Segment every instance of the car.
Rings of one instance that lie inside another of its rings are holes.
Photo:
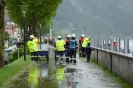
[[[8,63],[8,56],[10,51],[6,50],[4,50],[4,64],[7,65]]]

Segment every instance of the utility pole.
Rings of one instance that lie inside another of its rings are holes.
[[[4,0],[0,0],[0,50],[1,48],[0,53],[0,68],[4,67],[4,42],[5,32],[4,28],[5,30],[4,23],[4,8],[6,4]]]

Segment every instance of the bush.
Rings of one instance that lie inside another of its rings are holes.
[[[9,57],[8,58],[9,62],[13,62],[14,60],[18,59],[18,49],[10,53]],[[22,44],[19,48],[19,57],[24,55],[24,46]],[[30,54],[28,47],[26,47],[26,54]]]

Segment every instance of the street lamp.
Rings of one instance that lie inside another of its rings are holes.
[[[41,49],[41,42],[42,44],[41,39],[41,29],[42,23],[40,21],[40,51]]]
[[[50,37],[52,40],[52,31],[50,27]]]
[[[19,5],[22,6],[22,10],[23,16],[21,19],[21,23],[23,27],[24,31],[24,61],[26,61],[26,38],[25,34],[26,36],[25,23],[25,18],[26,10],[23,9],[24,6],[28,6],[26,5]]]
[[[24,61],[26,61],[26,42],[25,29],[25,15],[26,11],[23,11],[23,15],[24,19],[23,17],[24,21],[23,25],[24,27]]]

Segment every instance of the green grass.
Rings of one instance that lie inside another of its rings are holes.
[[[102,69],[105,73],[105,75],[109,75],[110,76],[114,78],[112,79],[114,79],[124,88],[133,88],[133,85],[121,78],[117,76],[117,74],[113,72],[110,72],[108,68],[102,65],[97,63],[94,59],[91,59],[92,64],[93,63]]]
[[[3,83],[15,74],[17,73],[28,66],[29,64],[30,66],[30,62],[32,65],[33,61],[31,61],[30,56],[31,55],[27,55],[27,59],[25,62],[22,55],[22,57],[19,58],[21,59],[18,59],[15,61],[7,65],[0,69],[0,85],[2,85],[2,83]]]

